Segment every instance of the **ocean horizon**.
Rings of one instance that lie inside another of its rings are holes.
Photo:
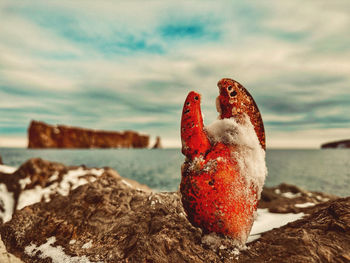
[[[105,167],[110,167],[116,170],[121,176],[135,180],[150,187],[156,191],[177,191],[181,178],[181,165],[185,158],[182,154],[180,148],[152,149],[38,149],[16,148],[0,148],[0,154],[5,165],[17,167],[29,159],[37,157],[51,161],[60,162],[66,165],[74,166],[83,165],[100,168]],[[267,149],[266,154],[266,160],[268,171],[265,186],[275,186],[281,183],[293,184],[308,190],[324,192],[344,197],[350,195],[350,149]]]

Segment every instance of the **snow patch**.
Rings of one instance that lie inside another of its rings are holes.
[[[49,179],[49,182],[55,181],[59,179],[59,172],[57,171],[55,172],[53,172],[55,173],[51,175]]]
[[[19,210],[29,205],[40,202],[43,198],[45,202],[49,202],[51,200],[49,195],[53,194],[58,184],[59,183],[55,183],[48,186],[50,187],[43,188],[39,185],[35,186],[35,188],[23,191],[20,195],[18,201],[17,209]]]
[[[88,241],[90,242],[85,243],[82,247],[82,249],[88,249],[92,247],[92,240]]]
[[[27,178],[21,179],[18,181],[20,185],[22,190],[25,189],[26,185],[30,184],[31,183],[31,179],[29,177],[25,177]]]
[[[329,198],[323,198],[322,196],[318,195],[317,194],[316,199],[319,201],[326,202],[330,200]]]
[[[14,197],[12,192],[9,192],[5,184],[0,184],[0,208],[2,207],[4,209],[0,209],[0,218],[2,218],[2,219],[4,223],[10,220],[11,220],[13,212],[14,206]]]
[[[295,193],[297,194],[290,192],[285,192],[281,194],[282,196],[290,199],[293,199],[301,196],[301,193]]]
[[[41,244],[43,245],[38,246],[32,243],[28,246],[24,250],[27,255],[32,257],[36,255],[40,258],[43,259],[47,258],[51,258],[52,262],[55,263],[63,263],[61,262],[70,263],[91,263],[91,262],[85,255],[80,257],[78,256],[72,256],[65,254],[65,253],[62,246],[54,246],[52,245],[56,242],[56,238],[57,237],[53,236],[49,238],[48,238],[46,242],[47,243]]]
[[[0,172],[8,174],[10,174],[14,173],[17,169],[18,168],[4,165],[0,165]]]
[[[305,208],[314,206],[317,204],[310,202],[305,202],[307,203],[299,204],[295,204],[295,207],[301,208]]]
[[[68,171],[68,173],[62,176],[62,181],[53,183],[50,185],[44,188],[38,185],[35,188],[26,190],[21,193],[18,200],[18,204],[17,209],[21,209],[26,206],[39,202],[43,200],[46,202],[52,201],[51,200],[50,196],[57,193],[63,196],[67,196],[71,190],[73,190],[80,186],[85,184],[89,182],[93,182],[97,179],[90,176],[89,180],[81,177],[88,174],[92,174],[98,177],[102,175],[105,169],[94,169],[86,170],[82,168],[77,169]],[[58,173],[56,172],[50,177],[49,181],[55,181],[51,177],[58,179]],[[26,179],[22,179],[24,183]]]
[[[290,213],[287,214],[271,213],[267,210],[269,209],[258,209],[257,212],[257,218],[254,223],[247,242],[248,243],[259,238],[261,233],[280,227],[289,223],[297,220],[303,217],[305,213],[300,213],[296,214]]]

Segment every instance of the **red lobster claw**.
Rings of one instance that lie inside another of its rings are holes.
[[[248,183],[237,161],[233,156],[238,153],[238,146],[221,142],[211,142],[208,137],[204,128],[200,106],[200,95],[193,91],[188,94],[184,104],[181,125],[182,153],[187,157],[182,168],[182,178],[180,186],[183,205],[189,220],[194,225],[200,227],[206,232],[214,232],[226,235],[244,244],[250,232],[254,219],[254,213],[257,208],[259,189],[256,185]],[[244,113],[248,115],[262,148],[265,149],[265,139],[264,128],[260,113],[253,99],[243,86],[231,79],[223,79],[218,84],[221,93],[217,99],[217,105],[221,119],[232,118],[238,123],[245,122]],[[245,156],[238,156],[239,158],[244,160]]]

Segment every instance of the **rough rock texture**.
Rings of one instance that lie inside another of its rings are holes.
[[[302,263],[307,262],[313,263],[314,262],[350,262],[350,197],[328,202],[327,207],[320,210],[303,219],[290,223],[280,228],[272,230],[263,234],[261,238],[249,245],[249,250],[243,251],[239,258],[239,262],[279,262],[294,263],[298,262]]]
[[[56,195],[68,195],[70,191],[81,185],[94,181],[104,173],[117,174],[117,172],[110,168],[99,169],[91,168],[87,168],[84,166],[73,166],[67,167],[60,163],[52,162],[37,158],[33,158],[23,164],[12,174],[5,174],[0,172],[0,186],[7,190],[8,194],[0,194],[0,224],[5,220],[8,214],[7,219],[11,216],[13,211],[20,209],[24,206],[41,201],[49,201]],[[150,191],[150,188],[135,181],[125,178],[122,182],[132,185],[136,188],[142,189],[145,191]]]
[[[340,140],[342,141],[338,141],[326,143],[322,144],[321,147],[322,149],[331,148],[350,148],[350,140]]]
[[[209,248],[205,248],[201,241],[202,235],[201,230],[192,226],[185,217],[179,196],[175,193],[159,194],[146,193],[132,188],[121,182],[121,177],[105,174],[95,182],[82,186],[72,191],[69,197],[59,196],[48,203],[39,203],[25,208],[15,213],[12,220],[1,227],[0,231],[8,251],[19,257],[26,262],[48,262],[46,258],[40,258],[40,253],[27,254],[31,245],[38,247],[47,242],[49,238],[55,237],[56,242],[51,245],[55,247],[62,246],[66,257],[72,258],[86,256],[90,261],[115,262],[220,262],[220,253],[216,253]],[[222,242],[228,242],[224,238]]]
[[[261,208],[267,208],[269,212],[276,213],[298,213],[302,212],[308,214],[309,214],[327,205],[326,202],[330,200],[334,200],[340,197],[320,192],[307,191],[296,186],[283,183],[275,187],[264,187],[261,196],[258,207]]]
[[[164,148],[162,146],[161,139],[158,135],[156,138],[156,141],[153,147],[151,148],[155,149],[159,149]]]
[[[116,132],[108,131],[100,131],[60,125],[56,126],[49,125],[45,123],[36,121],[32,121],[28,130],[28,148],[146,148],[149,144],[149,135],[141,135],[133,131]]]
[[[26,262],[204,262],[350,262],[350,198],[325,201],[336,197],[306,191],[290,185],[283,184],[277,187],[264,189],[260,207],[273,210],[273,205],[288,207],[279,212],[299,212],[291,204],[322,203],[299,211],[311,214],[304,218],[279,228],[263,233],[259,239],[248,244],[248,248],[239,253],[234,243],[229,239],[213,235],[206,235],[198,228],[193,227],[186,218],[178,193],[155,193],[138,190],[140,186],[121,177],[113,170],[105,168],[100,176],[96,176],[94,181],[70,190],[68,196],[62,196],[59,191],[46,202],[45,200],[16,211],[11,220],[0,226],[0,234],[8,251]],[[33,159],[23,165],[13,174],[6,177],[30,178],[32,182],[45,186],[58,171],[65,178],[66,174],[77,169],[37,159]],[[85,168],[87,172],[97,175],[96,171]],[[54,261],[48,257],[54,253]]]

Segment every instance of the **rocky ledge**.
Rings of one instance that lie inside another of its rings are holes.
[[[54,126],[38,121],[32,121],[28,129],[28,148],[145,148],[149,146],[149,135],[140,135],[139,133],[132,131],[117,132],[113,131],[101,131],[61,125]]]
[[[350,148],[350,140],[340,140],[342,141],[337,141],[325,143],[321,145],[322,150],[323,149],[332,148]]]
[[[268,215],[290,215],[295,212],[301,219],[275,229],[262,233],[254,233],[255,239],[244,248],[237,248],[231,239],[203,232],[189,223],[184,213],[178,193],[152,193],[149,188],[123,178],[110,168],[98,169],[89,169],[85,167],[66,167],[61,164],[44,161],[40,159],[31,159],[11,175],[0,174],[0,185],[7,190],[7,196],[3,190],[0,199],[0,204],[7,203],[12,195],[15,204],[13,210],[21,208],[19,205],[22,194],[28,200],[37,195],[40,197],[12,215],[0,227],[1,236],[8,251],[26,262],[280,262],[282,258],[284,262],[350,262],[350,198],[340,198],[315,192],[309,192],[294,186],[284,184],[277,187],[264,189],[257,220],[259,222],[260,216],[268,210],[276,212]],[[2,207],[0,211],[7,210]]]

